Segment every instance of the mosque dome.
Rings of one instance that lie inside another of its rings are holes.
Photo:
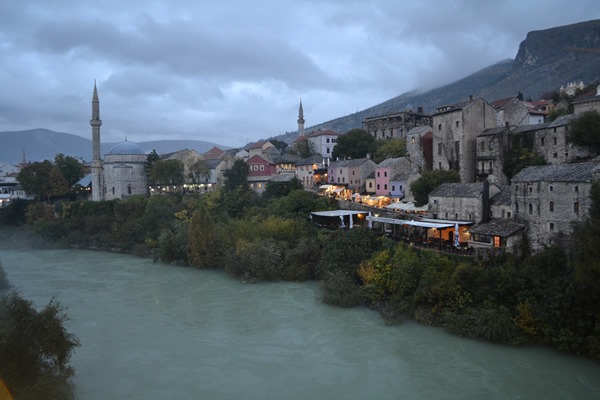
[[[126,140],[118,143],[113,146],[108,154],[113,155],[138,155],[145,154],[141,147],[137,144]]]

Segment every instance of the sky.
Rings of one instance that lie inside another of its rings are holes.
[[[99,92],[102,142],[165,140],[170,139],[201,140],[232,147],[297,130],[298,104],[302,100],[306,128],[371,107],[410,90],[426,90],[450,83],[504,59],[515,57],[519,46],[529,32],[600,18],[597,0],[516,0],[489,1],[475,0],[371,0],[321,1],[263,0],[259,1],[151,0],[26,0],[0,2],[0,132],[42,128],[91,138],[90,117],[94,81]]]

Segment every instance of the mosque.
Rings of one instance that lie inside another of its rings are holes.
[[[144,167],[147,156],[138,144],[125,140],[114,145],[108,153],[104,155],[104,161],[100,157],[100,127],[102,123],[99,110],[99,102],[96,84],[94,83],[92,106],[92,116],[91,120],[93,149],[92,160],[92,178],[91,182],[92,190],[92,201],[98,201],[120,199],[135,195],[147,195],[146,173]]]

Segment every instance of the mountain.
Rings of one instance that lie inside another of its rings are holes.
[[[377,116],[413,108],[422,107],[425,112],[435,112],[437,107],[456,103],[466,99],[471,95],[481,97],[490,102],[499,99],[515,96],[520,92],[527,98],[540,99],[543,94],[558,90],[569,83],[583,81],[586,86],[600,80],[600,19],[538,31],[529,32],[525,40],[521,42],[515,60],[509,59],[501,61],[453,83],[422,93],[416,91],[408,92],[362,111],[319,124],[305,129],[306,133],[318,129],[332,129],[342,133],[354,128],[360,128],[365,117]],[[277,138],[290,142],[298,133],[292,132]]]
[[[60,153],[82,159],[86,161],[91,161],[92,153],[92,140],[75,135],[61,132],[56,132],[46,129],[32,129],[32,130],[0,132],[0,162],[13,163],[20,162],[25,155],[26,161],[41,161],[45,159],[53,160],[56,154]],[[225,149],[229,148],[209,142],[192,140],[163,140],[157,141],[137,142],[146,153],[155,150],[160,154],[168,153],[185,149],[192,149],[203,153],[216,146]],[[101,143],[101,154],[107,154],[115,143]]]

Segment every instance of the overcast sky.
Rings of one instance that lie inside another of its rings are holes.
[[[451,82],[501,60],[514,57],[527,32],[600,18],[600,8],[595,0],[494,1],[470,0],[293,1],[111,0],[8,0],[0,2],[0,131],[45,128],[91,138],[90,117],[94,78],[99,92],[103,142],[172,139],[203,140],[234,147],[297,129],[298,103],[302,99],[307,127],[373,106],[409,90],[433,88]]]

